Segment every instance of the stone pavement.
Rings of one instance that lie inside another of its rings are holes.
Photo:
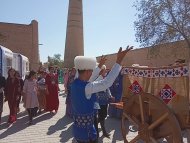
[[[49,113],[43,113],[34,118],[33,123],[34,121],[34,125],[29,126],[27,122],[28,122],[28,117],[27,113],[23,107],[23,106],[22,102],[20,105],[21,109],[21,111],[18,115],[18,117],[17,122],[12,125],[13,126],[8,127],[7,122],[9,111],[7,103],[7,101],[4,105],[4,109],[2,117],[2,123],[0,127],[0,143],[60,143],[58,142],[65,143],[70,143],[75,142],[72,135],[72,127],[71,129],[72,120],[68,117],[64,116],[66,107],[65,104],[65,100],[66,98],[63,91],[61,93],[62,96],[59,96],[60,103],[58,113],[54,115],[48,112]],[[106,122],[107,130],[111,133],[111,137],[110,139],[102,137],[102,132],[100,132],[100,138],[99,142],[102,143],[121,143],[123,142],[120,129],[120,121],[121,120],[117,119],[108,118]],[[60,87],[63,90],[62,84]]]
[[[4,111],[2,117],[2,123],[0,126],[0,143],[60,143],[58,142],[65,143],[75,143],[75,142],[72,135],[72,130],[71,126],[72,124],[72,120],[68,117],[64,116],[65,114],[65,108],[66,110],[65,101],[66,97],[63,90],[64,90],[63,85],[60,85],[60,89],[62,90],[60,93],[61,96],[59,96],[60,102],[58,113],[54,115],[50,113],[43,113],[34,118],[34,125],[29,126],[27,123],[28,121],[28,116],[23,107],[22,104],[20,106],[22,111],[18,114],[18,118],[16,123],[9,127],[7,125],[7,120],[9,111],[7,103],[7,101],[4,105]],[[111,134],[110,139],[102,137],[102,133],[100,130],[100,134],[99,143],[123,143],[120,126],[120,121],[119,119],[111,118],[107,117],[106,123],[107,131]],[[129,133],[127,137],[129,139],[135,138],[134,137],[138,133],[134,131]],[[187,143],[187,137],[184,137],[183,140],[184,143]],[[129,127],[132,128],[131,124]],[[185,133],[184,136],[186,136]]]

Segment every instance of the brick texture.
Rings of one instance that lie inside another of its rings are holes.
[[[122,65],[125,66],[130,66],[133,64],[138,64],[144,66],[154,67],[165,66],[172,64],[178,59],[184,59],[187,61],[189,61],[190,55],[189,57],[190,51],[190,47],[189,49],[185,41],[179,41],[177,42],[176,42],[164,44],[159,45],[152,48],[149,47],[137,49],[130,51],[123,61]],[[109,68],[111,68],[115,62],[116,60],[116,54],[109,54],[111,55],[107,55],[107,59],[106,66]],[[99,58],[101,57],[97,57],[97,60],[101,59]]]
[[[39,58],[38,39],[38,23],[36,20],[32,20],[32,22],[28,25],[22,24],[6,23],[0,22],[0,37],[1,35],[0,41],[0,45],[1,45],[9,49],[14,52],[23,54],[24,55],[29,58],[30,65],[30,69],[33,70],[37,70],[39,66]]]

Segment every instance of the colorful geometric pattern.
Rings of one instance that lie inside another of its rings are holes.
[[[142,90],[141,86],[140,85],[137,81],[132,82],[134,83],[128,88],[135,94],[139,94]]]
[[[159,93],[160,96],[167,105],[168,103],[169,102],[170,102],[172,98],[177,94],[175,92],[167,83],[164,87]]]
[[[182,66],[174,67],[157,68],[148,68],[132,67],[126,67],[122,69],[121,73],[124,74],[128,74],[133,76],[142,77],[152,78],[165,77],[177,77],[188,76],[189,72],[188,70],[188,66],[186,65],[180,65]]]
[[[88,127],[93,125],[94,121],[94,117],[92,113],[91,115],[75,115],[74,117],[74,121],[75,125],[83,128],[88,128]]]

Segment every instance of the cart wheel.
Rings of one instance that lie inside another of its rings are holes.
[[[129,98],[124,105],[123,113],[122,117],[121,124],[122,135],[125,143],[135,143],[139,141],[139,140],[143,141],[147,143],[155,143],[159,142],[159,140],[163,139],[170,143],[182,143],[182,140],[181,129],[178,122],[171,109],[158,97],[148,93],[144,93],[141,95],[134,95]],[[136,126],[138,131],[137,136],[130,140],[131,141],[127,140],[127,135],[126,120],[128,120]]]

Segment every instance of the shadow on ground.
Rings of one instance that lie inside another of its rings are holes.
[[[58,131],[61,130],[63,130],[60,135],[60,142],[64,142],[64,143],[71,139],[72,137],[73,139],[72,132],[72,128],[71,123],[72,125],[72,119],[70,117],[64,116],[64,117],[58,120],[56,124],[49,127],[48,130],[47,135],[49,135],[53,134]]]
[[[3,121],[0,127],[0,130],[8,128],[6,129],[8,130],[5,130],[2,134],[1,132],[0,139],[2,139],[8,136],[16,133],[28,127],[29,126],[28,123],[28,116],[27,112],[24,111],[20,113],[17,116],[17,121],[10,126],[9,125],[7,122],[8,116],[4,116],[2,120]],[[41,114],[33,119],[33,124],[36,124],[40,122],[51,118],[52,117],[54,116],[48,113],[45,114]]]
[[[123,141],[122,134],[121,135],[121,130],[120,126],[121,128],[120,121],[122,119],[108,117],[105,122],[107,132],[110,133],[110,132],[114,132],[113,134],[112,141],[110,142],[115,143],[119,141]],[[100,136],[99,139],[99,143],[103,143],[103,140],[104,136]],[[99,128],[99,133],[101,132],[101,128]]]
[[[0,127],[0,130],[8,128],[6,129],[8,130],[6,130],[0,135],[0,139],[2,139],[8,136],[9,135],[13,134],[22,130],[26,128],[27,127],[26,123],[28,118],[26,115],[28,114],[26,112],[22,112],[18,114],[17,117],[17,121],[10,126],[9,125],[7,122],[8,118],[8,116],[4,116],[2,119],[3,122],[2,123]]]

